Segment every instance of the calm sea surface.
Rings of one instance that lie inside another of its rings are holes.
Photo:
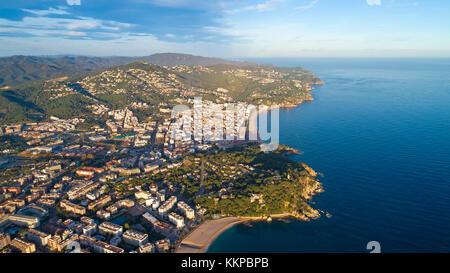
[[[208,252],[368,252],[365,247],[369,241],[379,241],[382,252],[450,252],[450,60],[426,59],[264,59],[254,60],[284,66],[302,66],[323,79],[326,84],[313,91],[314,101],[292,109],[280,111],[280,142],[299,149],[305,153],[293,159],[303,161],[325,176],[321,180],[326,191],[314,198],[314,207],[329,212],[332,216],[309,222],[284,223],[275,221],[271,223],[257,223],[252,227],[238,225],[229,229],[216,239],[210,247]]]

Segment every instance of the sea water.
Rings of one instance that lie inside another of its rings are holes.
[[[285,223],[276,221],[255,223],[252,227],[240,224],[227,230],[212,243],[207,252],[370,252],[366,248],[368,241],[378,241],[382,252],[450,252],[450,59],[260,59],[255,61],[283,66],[301,66],[323,79],[325,84],[316,88],[312,93],[315,100],[291,109],[280,110],[280,142],[303,151],[303,155],[295,155],[293,159],[304,162],[325,176],[320,179],[326,192],[314,197],[312,206],[330,213],[332,217],[323,216],[315,221]]]

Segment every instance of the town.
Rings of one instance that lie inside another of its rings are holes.
[[[33,159],[33,163],[20,165],[20,175],[7,181],[1,188],[1,199],[6,200],[0,204],[1,221],[0,226],[6,233],[1,234],[0,249],[8,245],[19,252],[52,251],[62,252],[73,241],[79,241],[84,252],[122,252],[126,251],[145,252],[168,252],[180,235],[187,232],[200,222],[206,210],[199,207],[193,208],[176,195],[173,188],[152,183],[144,186],[139,185],[134,187],[129,185],[129,178],[134,176],[141,178],[170,170],[177,166],[170,161],[184,154],[209,149],[211,144],[197,144],[193,141],[184,145],[177,145],[169,132],[170,117],[157,128],[156,122],[140,123],[129,109],[108,112],[110,119],[106,122],[107,128],[94,128],[89,132],[78,133],[73,131],[82,120],[76,118],[68,120],[51,117],[49,122],[25,123],[2,127],[2,135],[14,135],[28,140],[26,144],[28,148],[19,153],[23,157]],[[95,112],[107,111],[107,107],[102,105],[92,107]],[[128,191],[125,195],[115,189],[118,185],[126,187]],[[95,162],[95,167],[86,165],[85,162]],[[154,230],[156,235],[148,235],[150,229]],[[2,162],[2,166],[14,163]],[[112,140],[119,144],[108,144]],[[3,150],[7,154],[11,151]]]
[[[167,74],[166,68],[150,66],[150,72],[139,68],[149,64],[136,64],[123,70],[113,69],[79,79],[75,82],[64,82],[66,78],[47,81],[43,83],[43,92],[50,102],[79,94],[90,102],[81,116],[71,113],[69,119],[65,113],[50,115],[45,120],[25,121],[6,124],[0,127],[1,148],[0,163],[0,251],[5,252],[82,252],[113,253],[134,252],[145,253],[174,251],[182,239],[207,219],[230,215],[264,215],[310,209],[308,205],[294,196],[310,184],[316,189],[320,184],[313,179],[315,172],[308,167],[288,161],[283,155],[288,149],[270,155],[260,151],[257,140],[245,138],[249,121],[248,101],[239,102],[233,110],[228,109],[230,103],[237,101],[226,88],[207,89],[186,87],[174,73],[217,73],[206,67],[174,66]],[[280,81],[289,74],[262,70],[226,69],[221,74],[241,77],[265,85]],[[131,101],[120,107],[121,103],[105,103],[102,95],[111,97],[133,90],[134,94],[149,89],[166,97],[167,103]],[[291,190],[292,200],[284,207],[277,198],[270,197],[276,191],[283,191],[288,184],[302,183],[300,187]],[[182,103],[194,107],[190,114],[173,114],[171,108]],[[195,98],[203,96],[212,100],[203,99],[203,108],[195,104]],[[300,89],[300,98],[308,95],[309,85],[305,84],[308,89]],[[301,88],[299,81],[289,79],[290,82]],[[223,111],[230,119],[216,114]],[[74,243],[79,244],[79,249],[73,250]],[[187,131],[195,132],[192,137]]]

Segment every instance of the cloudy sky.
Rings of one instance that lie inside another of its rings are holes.
[[[0,56],[19,55],[53,55],[66,54],[108,56],[139,56],[162,52],[175,52],[231,58],[270,57],[450,57],[450,1],[443,0],[236,0],[81,0],[16,0],[0,2]]]

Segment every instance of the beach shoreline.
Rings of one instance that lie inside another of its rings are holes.
[[[236,224],[241,223],[247,221],[238,217],[226,217],[212,220],[207,220],[202,223],[198,226],[183,239],[177,246],[174,252],[177,253],[202,253],[206,252],[211,243],[221,234],[226,230]]]
[[[268,221],[268,216],[240,217],[234,217],[230,216],[212,220],[206,220],[189,233],[176,247],[174,253],[205,253],[213,242],[217,238],[225,231],[235,225],[247,222],[260,221]],[[305,221],[306,219],[295,214],[291,213],[284,213],[280,214],[270,215],[270,219],[293,218]]]

